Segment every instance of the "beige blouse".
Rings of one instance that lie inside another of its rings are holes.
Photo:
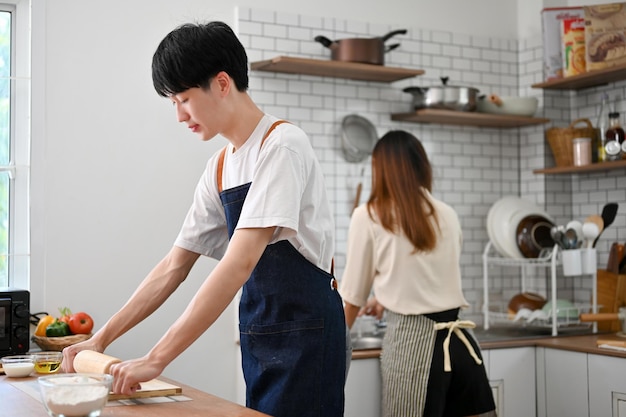
[[[428,253],[413,252],[413,245],[402,235],[392,234],[370,218],[365,204],[356,208],[352,215],[348,237],[346,266],[340,282],[340,294],[346,302],[358,306],[364,306],[372,290],[378,301],[387,309],[400,314],[422,314],[438,312],[468,306],[462,291],[460,267],[459,263],[462,244],[462,231],[457,214],[451,207],[429,195],[438,215],[440,231],[436,248]]]

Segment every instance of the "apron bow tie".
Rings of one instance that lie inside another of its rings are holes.
[[[481,360],[477,355],[469,341],[467,339],[465,335],[460,329],[465,328],[475,328],[476,326],[474,322],[467,320],[455,320],[457,321],[435,323],[434,327],[436,331],[448,328],[448,334],[443,343],[444,355],[444,372],[451,372],[451,367],[449,347],[451,334],[454,332],[460,340],[464,343],[468,350],[468,351],[478,365],[482,364]]]

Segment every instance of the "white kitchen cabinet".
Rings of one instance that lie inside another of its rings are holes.
[[[626,361],[622,358],[600,355],[588,354],[589,400],[589,415],[592,416],[626,417]]]
[[[352,359],[345,388],[345,417],[381,417],[381,406],[382,386],[380,370],[380,358],[368,358],[364,359]]]
[[[543,374],[537,374],[537,387],[542,387],[545,391],[538,394],[538,407],[537,416],[560,417],[583,417],[610,416],[610,414],[596,413],[590,413],[589,409],[588,388],[588,375],[587,354],[578,352],[546,348],[538,356],[539,358],[543,357],[543,364],[536,369],[543,368]]]
[[[536,415],[536,394],[535,353],[535,347],[521,347],[515,348],[483,350],[483,358],[496,403],[498,417],[527,417]]]

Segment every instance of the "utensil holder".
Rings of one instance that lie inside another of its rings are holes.
[[[594,248],[582,248],[581,251],[581,260],[582,274],[592,274],[596,272],[597,268],[597,250]]]
[[[566,250],[562,250],[563,276],[578,276],[582,274],[582,249],[568,249]]]

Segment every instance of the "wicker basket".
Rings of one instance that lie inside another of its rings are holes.
[[[59,337],[42,337],[34,335],[30,339],[37,344],[42,350],[47,351],[62,351],[65,347],[87,340],[93,335],[92,334],[79,334],[67,336]]]
[[[546,137],[556,162],[556,166],[560,167],[573,166],[573,139],[581,137],[591,138],[593,142],[597,134],[590,120],[585,118],[574,120],[568,128],[562,128],[554,127],[546,130]],[[574,127],[580,123],[584,123],[587,127]]]

